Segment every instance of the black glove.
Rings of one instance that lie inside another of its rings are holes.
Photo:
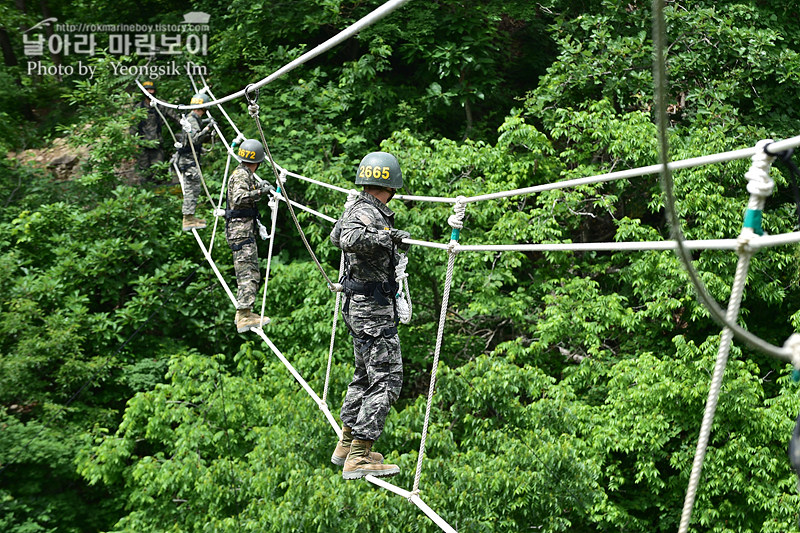
[[[404,239],[410,238],[410,233],[406,231],[394,228],[390,229],[390,236],[392,240],[397,246],[401,251],[406,251],[410,248],[410,244],[404,243],[401,241]]]

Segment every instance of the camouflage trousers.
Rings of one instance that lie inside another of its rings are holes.
[[[381,435],[390,408],[399,396],[402,387],[403,373],[401,349],[393,318],[392,306],[379,306],[369,297],[354,295],[351,299],[348,312],[344,313],[344,318],[353,336],[355,367],[352,380],[348,387],[340,413],[343,424],[352,428],[353,438],[374,441]]]
[[[182,215],[193,215],[196,211],[198,200],[202,192],[202,186],[199,171],[195,165],[187,167],[183,172],[184,188],[184,195],[182,209]]]
[[[230,242],[233,258],[234,268],[237,280],[237,309],[252,309],[256,299],[260,281],[260,277],[258,261],[257,248],[254,238],[250,238],[250,242],[244,241],[245,242],[238,251],[237,249],[242,242],[241,240]]]
[[[144,183],[154,181],[154,176],[155,170],[151,168],[155,165],[164,161],[164,151],[160,148],[143,148],[137,157],[138,174],[140,179],[140,183]]]

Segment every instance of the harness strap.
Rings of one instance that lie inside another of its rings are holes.
[[[239,251],[245,246],[249,244],[255,244],[255,240],[253,237],[249,237],[240,242],[235,244],[231,244],[230,247],[232,251]]]
[[[259,212],[257,208],[253,207],[254,208],[232,209],[225,209],[225,213],[224,218],[227,220],[231,219],[252,218],[260,218]]]

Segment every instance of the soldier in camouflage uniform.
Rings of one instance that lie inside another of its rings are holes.
[[[237,331],[241,333],[263,326],[267,321],[262,322],[260,316],[251,311],[255,301],[260,279],[256,241],[256,221],[258,217],[256,202],[264,193],[268,194],[275,189],[265,182],[258,184],[254,175],[260,163],[264,160],[265,154],[262,144],[255,139],[247,139],[238,148],[237,157],[241,165],[230,175],[227,192],[227,207],[225,212],[226,226],[226,238],[232,252],[238,288],[237,295],[237,311],[235,319]]]
[[[173,109],[157,105],[148,98],[144,98],[134,107],[147,109],[147,117],[131,128],[131,134],[148,141],[158,141],[156,147],[143,147],[137,157],[137,167],[141,183],[152,182],[154,178],[153,166],[164,161],[164,151],[161,144],[162,138],[162,128],[164,124],[164,117],[171,119],[178,125],[179,118]],[[146,81],[141,84],[152,96],[157,91],[154,81]]]
[[[183,220],[182,228],[184,232],[194,229],[201,229],[206,227],[206,221],[195,216],[198,200],[202,192],[202,184],[198,165],[201,158],[202,148],[202,143],[209,139],[213,131],[214,120],[209,120],[205,128],[201,128],[200,120],[205,113],[206,109],[193,109],[182,122],[183,129],[180,141],[181,146],[178,150],[176,163],[178,168],[183,175],[184,187],[184,196],[182,208]],[[204,93],[198,93],[191,100],[191,104],[202,104],[208,101],[209,97]],[[191,150],[194,145],[194,152]]]
[[[402,184],[402,173],[395,156],[384,152],[373,152],[364,157],[359,166],[355,183],[365,186],[355,203],[345,211],[331,233],[331,242],[345,252],[346,269],[342,281],[346,298],[343,310],[343,316],[354,342],[355,371],[340,412],[343,425],[343,434],[330,461],[343,466],[343,478],[358,479],[366,475],[389,476],[399,472],[399,466],[382,463],[383,456],[371,451],[373,443],[381,435],[388,411],[401,392],[403,375],[401,349],[397,332],[398,318],[395,299],[398,288],[395,278],[395,266],[399,259],[398,249],[407,250],[409,246],[401,241],[410,233],[393,228],[395,213],[386,205]]]

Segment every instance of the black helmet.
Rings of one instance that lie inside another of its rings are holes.
[[[147,90],[153,89],[151,90],[155,91],[156,90],[156,86],[154,82],[155,81],[149,80],[142,82],[142,86]]]
[[[356,185],[373,185],[395,189],[399,189],[403,187],[402,171],[396,158],[391,154],[379,151],[367,154],[362,160],[357,171],[355,182]]]
[[[255,139],[246,139],[238,146],[236,158],[241,162],[252,163],[260,163],[264,161],[265,157],[265,152],[261,143]]]

